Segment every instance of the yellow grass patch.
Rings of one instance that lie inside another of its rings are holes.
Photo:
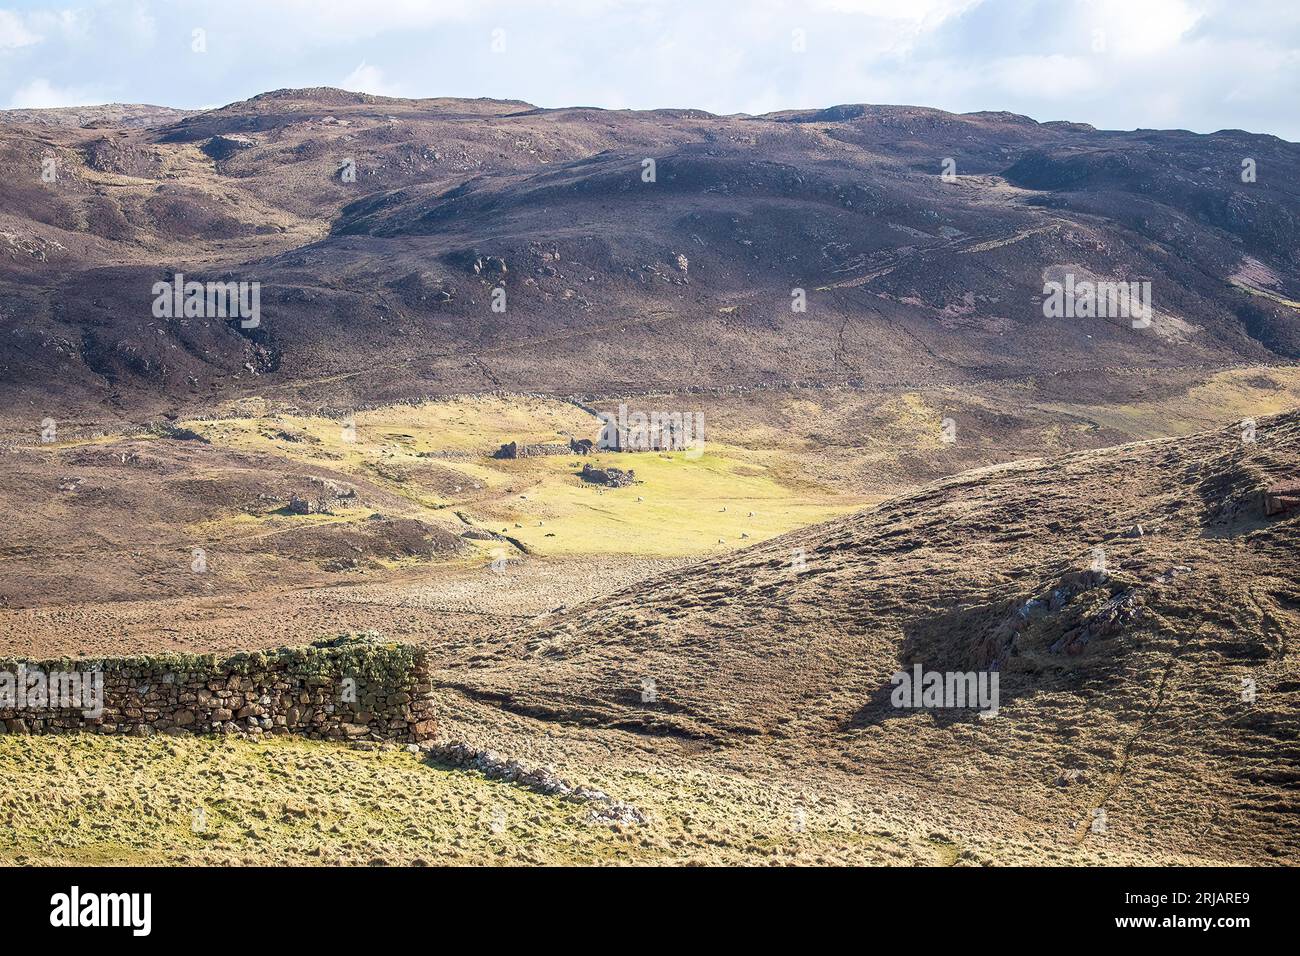
[[[568,403],[543,399],[459,398],[416,406],[399,405],[359,413],[347,420],[273,414],[259,402],[243,402],[237,411],[262,413],[185,423],[212,442],[250,453],[277,455],[372,482],[410,501],[411,516],[446,522],[453,511],[465,514],[475,525],[513,537],[537,555],[626,554],[668,557],[702,554],[745,545],[861,507],[864,502],[797,477],[788,451],[759,451],[739,445],[709,441],[704,455],[645,453],[497,460],[489,456],[503,443],[567,442],[567,436],[596,437],[600,420]],[[605,490],[578,479],[580,465],[587,463],[635,470],[641,485]],[[277,523],[277,516],[235,516],[192,529],[212,537]],[[331,516],[292,517],[291,523],[355,519],[350,510]]]

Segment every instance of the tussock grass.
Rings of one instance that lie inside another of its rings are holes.
[[[722,863],[931,861],[924,849],[904,852],[904,839],[863,833],[849,807],[812,805],[793,827],[797,797],[781,789],[688,771],[673,774],[606,771],[597,784],[647,810],[652,821],[644,826],[605,823],[592,818],[590,804],[569,802],[461,770],[440,766],[406,750],[362,751],[332,743],[283,737],[255,741],[188,737],[127,738],[69,735],[0,737],[0,772],[7,784],[0,798],[0,862],[42,865],[287,864],[306,865]]]

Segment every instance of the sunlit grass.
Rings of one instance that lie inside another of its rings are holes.
[[[431,762],[423,753],[357,750],[341,744],[285,736],[254,741],[200,737],[126,737],[84,735],[0,736],[0,862],[45,865],[208,865],[523,864],[812,861],[827,853],[840,862],[882,862],[881,847],[892,843],[857,833],[852,807],[811,808],[800,831],[790,826],[795,797],[788,787],[684,768],[646,772],[605,767],[583,770],[581,780],[641,809],[648,824],[611,824],[592,818],[592,804],[569,801]]]
[[[1105,427],[1116,429],[1137,440],[1183,435],[1220,427],[1236,418],[1274,414],[1300,406],[1300,367],[1271,367],[1264,369],[1233,369],[1213,374],[1207,381],[1193,386],[1185,392],[1167,396],[1155,396],[1141,403],[1041,406],[1083,416]]]
[[[711,446],[697,458],[686,452],[594,455],[589,460],[560,457],[528,461],[526,498],[518,496],[471,509],[489,529],[507,532],[538,553],[567,555],[611,553],[682,556],[745,545],[861,507],[857,499],[794,491],[754,464],[742,449]],[[595,467],[633,469],[639,484],[622,488],[607,488],[582,482],[577,476],[582,464],[590,462]]]
[[[478,526],[511,536],[537,555],[627,554],[672,557],[702,554],[745,545],[861,507],[862,500],[790,478],[791,450],[756,451],[739,445],[709,442],[704,453],[647,453],[498,460],[489,455],[504,442],[562,442],[567,436],[596,437],[600,421],[568,403],[538,399],[475,398],[358,412],[349,430],[343,421],[290,415],[227,418],[187,423],[214,443],[245,452],[274,455],[369,481],[407,500],[411,516],[445,523],[460,513]],[[640,484],[622,489],[600,488],[578,478],[582,463],[635,470]],[[280,517],[240,515],[198,525],[194,533],[217,536],[277,526]],[[295,523],[357,520],[365,512],[350,509],[331,516],[283,519]]]

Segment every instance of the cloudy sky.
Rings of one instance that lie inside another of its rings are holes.
[[[486,96],[521,99],[543,106],[589,105],[609,108],[698,107],[720,114],[847,103],[918,104],[958,111],[1010,110],[1041,120],[1070,119],[1108,128],[1179,127],[1203,132],[1235,127],[1300,140],[1300,3],[1292,0],[475,0],[72,0],[66,3],[0,2],[0,108],[139,102],[182,107],[215,106],[282,87],[329,86],[397,96]]]

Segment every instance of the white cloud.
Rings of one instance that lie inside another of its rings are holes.
[[[315,43],[346,44],[360,37],[372,37],[387,33],[426,30],[448,22],[481,19],[482,14],[500,5],[486,1],[478,4],[435,2],[424,0],[385,0],[379,3],[359,3],[355,0],[277,0],[273,4],[263,0],[225,0],[220,4],[210,4],[208,21],[230,25],[253,20],[273,24],[287,34]]]
[[[991,73],[1008,96],[1020,96],[1028,91],[1037,97],[1062,98],[1094,90],[1098,85],[1100,77],[1095,73],[1093,61],[1083,58],[1056,54],[1047,56],[1035,55],[1008,57],[993,64]]]
[[[44,78],[35,78],[17,89],[11,98],[10,108],[45,108],[92,105],[104,102],[102,97],[97,98],[84,88],[59,88],[52,85]]]
[[[815,0],[813,5],[833,12],[866,15],[880,18],[925,21],[939,20],[977,4],[981,0],[915,0],[905,3],[894,0]]]
[[[348,91],[395,97],[403,95],[399,84],[390,84],[385,80],[381,69],[368,64],[363,60],[351,73],[340,82],[340,87]]]
[[[9,10],[0,10],[0,50],[14,49],[35,44],[41,41],[42,37],[29,30],[21,18]]]
[[[133,40],[141,46],[151,46],[157,39],[157,24],[156,19],[144,4],[137,4],[133,9],[128,19]]]
[[[1141,57],[1151,56],[1175,48],[1187,33],[1193,29],[1201,16],[1181,0],[1144,0],[1140,4],[1128,0],[1104,0],[1095,7],[1093,29],[1104,30],[1107,48],[1120,56]]]

